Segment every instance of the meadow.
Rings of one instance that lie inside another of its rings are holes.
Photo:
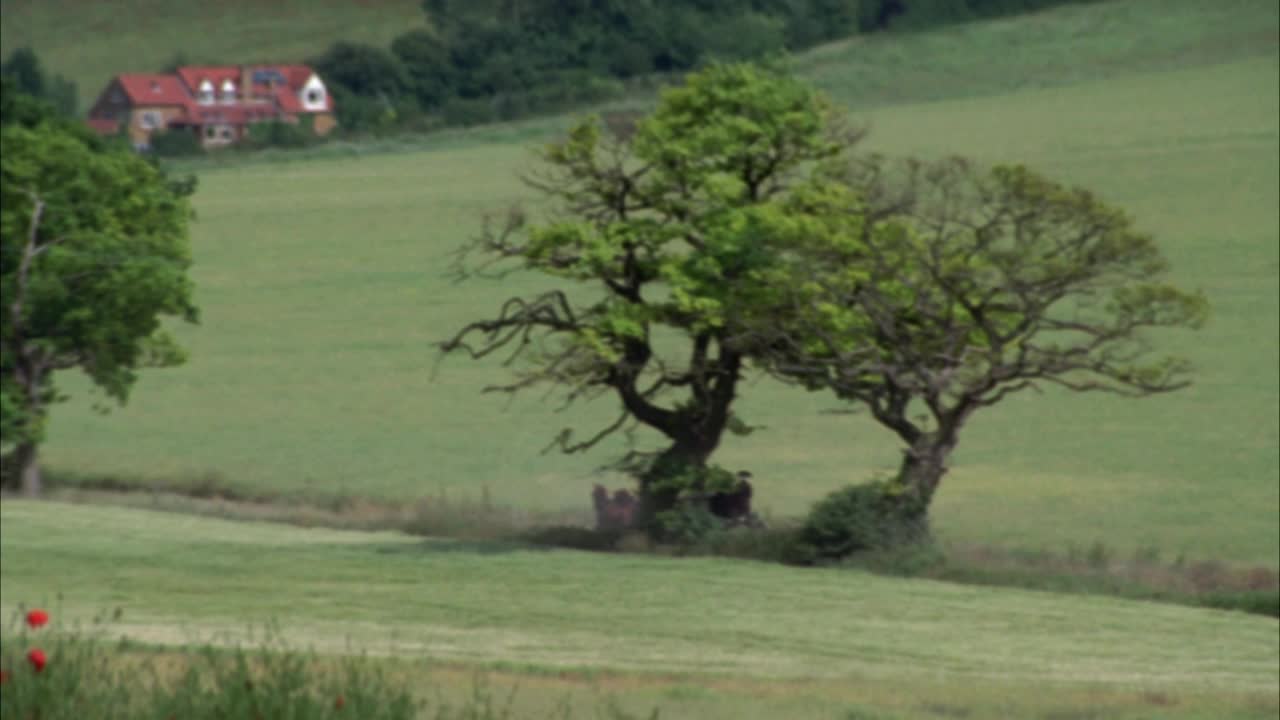
[[[593,472],[623,450],[619,442],[581,458],[539,453],[563,424],[590,428],[613,413],[609,399],[558,414],[538,395],[508,401],[479,391],[504,375],[495,363],[437,362],[433,344],[510,295],[540,287],[538,277],[454,284],[449,274],[453,251],[478,229],[482,214],[530,197],[517,175],[536,166],[532,149],[563,120],[430,138],[421,151],[383,153],[201,166],[194,241],[202,327],[178,329],[193,358],[185,368],[147,374],[128,407],[104,417],[93,412],[83,384],[68,378],[72,403],[58,408],[45,454],[50,467],[63,474],[187,485],[211,481],[243,492],[317,499],[356,495],[398,501],[444,492],[477,498],[485,487],[499,501],[535,510],[585,512],[592,481],[623,482]],[[1153,338],[1160,347],[1190,356],[1199,368],[1192,389],[1140,401],[1095,395],[1025,394],[975,418],[965,435],[937,504],[936,527],[945,540],[1039,547],[1103,542],[1123,552],[1150,546],[1168,554],[1275,566],[1280,557],[1278,447],[1280,423],[1277,190],[1277,45],[1214,40],[1226,59],[1187,66],[1182,54],[1192,30],[1169,34],[1170,67],[1100,73],[1100,78],[974,97],[932,100],[933,85],[920,88],[925,101],[858,108],[851,88],[833,83],[840,57],[879,58],[887,74],[903,51],[881,40],[867,41],[862,54],[838,46],[799,60],[869,127],[868,150],[930,156],[958,152],[991,162],[1022,162],[1066,181],[1083,184],[1129,211],[1159,239],[1180,281],[1209,293],[1214,317],[1202,332]],[[725,442],[721,463],[751,469],[759,481],[758,505],[775,517],[797,516],[826,491],[894,469],[900,451],[892,437],[864,417],[824,414],[840,407],[829,399],[753,379],[742,392],[742,415],[765,430]],[[1024,54],[1000,55],[998,40],[1021,24],[1039,28],[1049,23],[1035,16],[906,38],[926,55],[941,58],[949,41],[979,79],[1001,89],[1066,61],[1052,41],[1043,42],[1044,62],[1026,67]],[[1140,29],[1141,14],[1108,4],[1060,10],[1068,36],[1093,24],[1112,34],[1111,46]],[[1241,2],[1231,26],[1248,38],[1278,25],[1273,7]],[[1175,4],[1187,28],[1205,20],[1196,3]],[[1160,56],[1149,38],[1139,54]]]
[[[277,619],[292,642],[334,652],[367,648],[404,673],[455,688],[477,666],[504,688],[519,686],[522,709],[540,712],[568,693],[587,707],[608,694],[638,713],[660,705],[663,717],[1274,717],[1280,677],[1280,642],[1275,619],[1167,605],[874,576],[848,569],[806,570],[724,559],[595,554],[520,545],[288,527],[111,507],[5,500],[0,507],[0,614],[25,604],[58,602],[68,618],[123,608],[115,631],[162,646],[241,634],[249,623]],[[1280,556],[1280,9],[1261,1],[1124,0],[915,35],[854,39],[795,58],[794,65],[870,128],[865,150],[934,157],[955,152],[989,162],[1017,162],[1098,191],[1158,238],[1180,282],[1207,291],[1214,315],[1203,331],[1152,337],[1157,347],[1190,357],[1199,369],[1191,389],[1139,401],[1056,392],[1026,393],[975,417],[934,504],[933,525],[944,545],[1063,550],[1086,547],[1276,568]],[[479,390],[506,375],[497,362],[437,361],[434,344],[508,297],[546,286],[534,276],[455,284],[450,273],[454,250],[479,228],[482,214],[534,199],[518,178],[536,165],[533,150],[570,122],[560,117],[424,137],[337,144],[294,155],[223,156],[179,167],[199,174],[193,241],[201,326],[175,328],[192,357],[183,368],[144,373],[128,406],[102,416],[82,378],[59,380],[72,401],[56,408],[43,452],[51,477],[65,483],[228,491],[295,504],[345,508],[361,499],[407,506],[421,498],[489,499],[522,512],[587,523],[591,483],[622,484],[625,478],[595,470],[626,448],[618,441],[582,457],[540,452],[563,425],[587,429],[614,416],[609,399],[559,412],[537,393],[511,401]],[[717,462],[755,474],[758,508],[775,521],[797,517],[826,492],[895,469],[901,450],[888,432],[827,398],[753,378],[742,390],[742,415],[762,430],[726,441]],[[12,16],[41,38],[44,7],[5,0],[4,47],[13,43]],[[52,70],[87,78],[87,60],[49,60]],[[85,52],[123,52],[94,37]]]
[[[68,624],[124,609],[103,631],[158,645],[260,640],[268,619],[281,620],[276,639],[329,654],[361,648],[425,682],[465,692],[468,669],[484,668],[497,689],[517,686],[518,718],[549,711],[568,694],[585,711],[612,697],[632,713],[659,706],[662,718],[889,717],[1198,717],[1265,717],[1276,710],[1277,624],[1270,618],[1119,600],[886,578],[840,569],[805,570],[722,559],[668,559],[540,549],[522,546],[237,522],[139,510],[8,500],[0,507],[3,613],[11,615],[19,598],[50,607]],[[1064,715],[1083,706],[1098,714]]]

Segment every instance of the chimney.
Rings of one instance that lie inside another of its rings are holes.
[[[241,80],[240,84],[242,99],[246,102],[253,100],[252,67],[245,65],[241,65]]]

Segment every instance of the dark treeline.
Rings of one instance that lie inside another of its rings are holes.
[[[61,116],[70,118],[76,116],[78,107],[77,96],[78,89],[75,83],[58,74],[49,74],[45,72],[35,51],[28,47],[22,47],[13,51],[0,65],[0,75],[6,79],[11,87],[11,92],[21,93],[45,102]]]
[[[740,60],[797,50],[849,35],[894,30],[916,30],[1091,0],[424,0],[423,7],[430,26],[408,31],[385,48],[339,41],[312,62],[334,92],[341,127],[356,132],[402,127],[474,124],[554,111],[619,95],[630,78],[689,70],[709,60]]]

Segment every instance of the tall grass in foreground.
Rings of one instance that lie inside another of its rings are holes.
[[[251,650],[206,646],[183,653],[149,651],[126,640],[107,642],[80,631],[23,627],[19,612],[0,648],[0,716],[7,718],[130,720],[146,718],[192,720],[242,718],[249,720],[340,720],[348,717],[363,720],[502,720],[512,718],[516,690],[500,695],[492,691],[482,675],[476,674],[470,695],[460,704],[423,700],[424,690],[386,672],[380,664],[360,655],[329,659],[291,649],[271,639]],[[634,717],[609,704],[596,716],[624,720]],[[569,718],[574,708],[566,701],[547,718]]]

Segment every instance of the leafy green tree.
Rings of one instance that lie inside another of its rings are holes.
[[[184,360],[183,352],[161,326],[161,316],[174,316],[193,323],[198,318],[187,273],[190,262],[187,233],[189,183],[169,181],[157,168],[132,153],[96,146],[57,123],[41,122],[29,127],[11,122],[0,129],[0,312],[4,315],[0,343],[0,423],[16,479],[26,494],[38,494],[42,486],[36,450],[43,438],[50,405],[61,399],[54,384],[55,372],[78,367],[110,398],[123,404],[141,367],[174,365]]]
[[[9,79],[20,93],[49,102],[58,113],[65,117],[73,117],[77,114],[78,102],[78,90],[76,84],[59,74],[46,75],[36,54],[31,48],[24,47],[14,50],[6,60],[0,64],[0,75]]]
[[[15,125],[30,128],[35,127],[43,123],[56,122],[57,116],[53,106],[23,91],[13,76],[0,74],[0,126]]]
[[[562,390],[566,401],[611,394],[620,403],[618,419],[583,440],[564,430],[555,442],[565,453],[587,450],[615,431],[643,426],[658,432],[667,444],[639,474],[643,522],[674,507],[690,487],[708,478],[707,465],[726,431],[746,431],[731,409],[756,348],[742,320],[760,316],[752,310],[765,290],[754,279],[779,259],[762,231],[785,214],[790,191],[819,165],[840,156],[854,139],[815,90],[776,71],[747,65],[714,65],[664,93],[656,110],[624,137],[608,137],[595,118],[582,123],[544,151],[545,169],[529,181],[554,208],[554,214],[539,222],[516,210],[502,224],[489,224],[470,250],[484,257],[471,271],[504,263],[562,280],[561,287],[534,296],[508,298],[495,317],[471,322],[441,346],[444,353],[463,353],[477,359],[506,349],[517,366],[515,381],[489,389],[511,393],[542,385]]]
[[[1168,266],[1152,237],[1136,229],[1131,218],[1084,189],[1064,187],[1017,165],[985,170],[958,159],[930,165],[870,159],[844,169],[838,183],[816,184],[791,196],[788,214],[770,231],[792,251],[786,261],[761,273],[776,290],[771,300],[775,322],[755,322],[755,331],[772,333],[768,366],[775,375],[867,407],[874,419],[897,434],[906,447],[898,481],[909,500],[929,505],[965,424],[975,413],[1021,391],[1055,385],[1075,391],[1101,391],[1136,397],[1180,389],[1189,383],[1189,363],[1176,357],[1151,357],[1147,329],[1199,328],[1208,313],[1204,295],[1182,290],[1166,281]]]
[[[311,61],[313,68],[330,84],[336,84],[359,96],[394,99],[403,95],[410,85],[408,76],[396,56],[384,49],[356,43],[338,42],[329,47],[325,53]]]
[[[37,55],[30,47],[22,47],[13,51],[5,61],[0,64],[0,74],[10,77],[16,84],[19,91],[33,97],[42,98],[45,92],[45,76]]]
[[[422,109],[432,109],[443,105],[453,93],[453,71],[448,48],[434,33],[424,29],[416,29],[399,36],[391,43],[391,50],[405,69],[411,91]]]

